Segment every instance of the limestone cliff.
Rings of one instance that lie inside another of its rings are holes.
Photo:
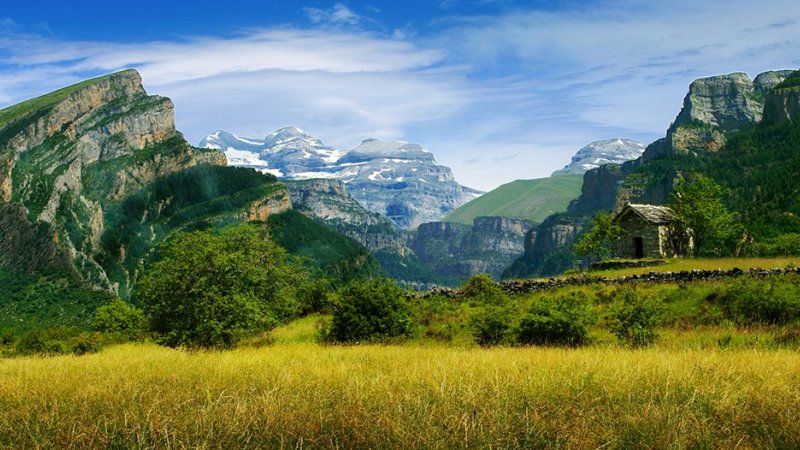
[[[331,179],[311,179],[313,180],[291,181],[285,181],[291,195],[292,207],[307,216],[325,223],[341,233],[354,239],[372,252],[385,251],[402,256],[409,253],[400,231],[392,222],[379,214],[368,211],[363,207],[350,195],[343,182]]]
[[[560,213],[551,216],[538,226],[528,231],[524,241],[525,245],[524,254],[507,267],[502,273],[502,278],[519,278],[549,276],[560,273],[574,266],[574,259],[571,249],[571,245],[580,234],[588,225],[587,217],[565,213]]]
[[[0,194],[3,209],[14,213],[5,217],[7,223],[14,217],[14,225],[9,225],[2,230],[1,264],[14,267],[24,260],[23,266],[38,267],[39,262],[54,261],[73,270],[83,280],[96,287],[114,290],[114,285],[99,260],[101,240],[106,228],[106,215],[110,203],[124,199],[160,177],[202,164],[225,165],[224,155],[190,147],[175,129],[173,103],[167,98],[146,95],[138,72],[129,70],[92,80],[0,110]],[[28,247],[40,249],[36,252],[21,251]]]
[[[505,268],[524,253],[526,233],[533,227],[533,223],[526,220],[503,217],[477,217],[472,226],[455,223],[435,222],[422,224],[410,240],[409,245],[420,260],[430,267],[433,271],[451,284],[457,284],[466,278],[479,273],[487,273],[498,279]]]

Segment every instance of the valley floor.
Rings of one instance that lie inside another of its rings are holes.
[[[83,357],[20,358],[0,360],[0,446],[18,448],[557,448],[800,448],[800,360],[796,351],[758,348],[725,349],[660,346],[642,351],[610,346],[592,346],[579,349],[442,347],[411,344],[399,346],[323,346],[310,342],[314,321],[309,319],[273,334],[273,343],[266,347],[246,347],[224,352],[186,352],[145,344],[126,344]]]

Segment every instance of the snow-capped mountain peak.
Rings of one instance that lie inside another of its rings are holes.
[[[220,130],[208,135],[200,141],[200,146],[224,151],[231,165],[250,167],[288,179],[332,178],[344,182],[351,194],[367,209],[384,215],[403,228],[414,227],[421,223],[440,219],[449,212],[480,193],[461,186],[456,182],[450,169],[436,162],[432,152],[417,144],[400,141],[383,141],[369,137],[349,151],[342,151],[326,145],[320,140],[295,127],[286,127],[275,131],[262,139],[245,138]]]
[[[620,164],[640,157],[644,151],[645,145],[640,142],[634,140],[621,138],[616,138],[592,142],[581,148],[572,158],[570,163],[563,168],[556,171],[551,175],[582,174],[592,169],[608,164]]]

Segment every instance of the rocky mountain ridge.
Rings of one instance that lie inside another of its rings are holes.
[[[438,163],[431,152],[420,145],[398,141],[385,142],[375,139],[366,139],[353,149],[342,151],[325,145],[319,140],[296,128],[288,127],[277,130],[263,139],[243,138],[224,131],[217,131],[200,140],[199,146],[224,152],[230,164],[245,167],[250,167],[290,180],[323,178],[343,181],[352,196],[370,211],[383,215],[402,229],[414,228],[422,223],[437,220],[481,193],[457,183],[450,169]]]

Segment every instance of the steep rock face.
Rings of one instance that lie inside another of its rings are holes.
[[[327,179],[312,179],[310,180],[287,181],[286,184],[291,195],[292,207],[307,216],[320,221],[332,227],[341,233],[354,239],[372,252],[386,251],[403,257],[408,251],[400,232],[393,224],[381,215],[366,210],[350,195],[342,181]]]
[[[480,192],[458,185],[450,168],[437,163],[432,153],[420,145],[403,142],[385,142],[369,138],[349,151],[336,150],[297,128],[287,127],[278,130],[263,139],[239,137],[224,131],[212,133],[201,140],[199,146],[225,152],[231,165],[255,168],[289,180],[321,179],[335,179],[344,182],[351,195],[366,209],[384,216],[401,228],[414,228],[421,223],[440,219],[457,207],[475,197]]]
[[[290,199],[290,195],[288,189],[279,189],[269,195],[259,199],[252,203],[243,211],[242,216],[243,221],[249,222],[256,221],[266,222],[270,216],[282,213],[292,209],[292,203]]]
[[[571,245],[580,234],[588,225],[589,217],[563,213],[551,216],[541,224],[527,232],[524,240],[525,250],[523,255],[513,262],[502,274],[502,278],[519,278],[543,276],[548,276],[560,273],[572,267],[573,261]]]
[[[291,194],[293,209],[353,239],[368,249],[375,257],[387,275],[406,287],[423,289],[442,284],[443,280],[415,255],[407,243],[417,232],[400,230],[396,225],[381,215],[367,210],[354,199],[341,181],[329,179],[285,181]]]
[[[24,237],[16,246],[32,245],[45,249],[43,234],[23,233],[24,229],[52,229],[51,240],[56,250],[45,250],[33,257],[46,261],[52,260],[56,254],[66,254],[79,277],[96,287],[113,290],[112,283],[97,259],[101,237],[105,230],[105,204],[129,195],[158,177],[203,163],[225,164],[224,155],[190,147],[175,129],[173,107],[170,99],[146,95],[139,74],[130,70],[81,83],[0,111],[0,189],[2,201],[17,211],[24,211],[27,225],[16,219],[16,225],[3,233],[6,240],[17,230]],[[4,247],[0,258],[19,259],[21,253]]]
[[[726,132],[736,130],[753,123],[760,121],[763,108],[763,103],[752,80],[744,73],[734,73],[730,74],[715,76],[698,79],[691,83],[688,93],[684,99],[683,108],[672,125],[671,130],[695,122],[699,122],[716,127]],[[761,81],[767,81],[766,75]]]
[[[451,284],[458,284],[464,279],[479,273],[487,273],[498,279],[505,268],[524,253],[526,233],[533,227],[532,221],[502,217],[480,217],[475,219],[472,226],[455,223],[434,222],[420,225],[409,244],[421,261],[428,265],[440,276]]]
[[[639,158],[645,150],[645,145],[637,141],[628,139],[618,138],[592,142],[581,148],[572,158],[570,163],[563,168],[553,172],[552,176],[572,174],[582,174],[590,170],[609,164],[615,165]]]
[[[795,70],[779,70],[777,71],[770,71],[762,73],[756,76],[753,81],[757,91],[764,93],[767,93],[783,82],[795,73]]]
[[[588,214],[593,211],[614,209],[617,202],[617,193],[619,185],[627,174],[631,172],[636,163],[630,162],[619,166],[615,165],[607,165],[593,170],[587,171],[584,175],[584,180],[580,197],[572,202],[568,209],[571,212],[581,214]]]
[[[791,71],[790,76],[785,77],[781,82],[775,84],[774,89],[767,93],[765,101],[764,116],[763,120],[767,123],[776,125],[791,121],[800,114],[800,73]],[[778,81],[770,78],[770,82]]]

